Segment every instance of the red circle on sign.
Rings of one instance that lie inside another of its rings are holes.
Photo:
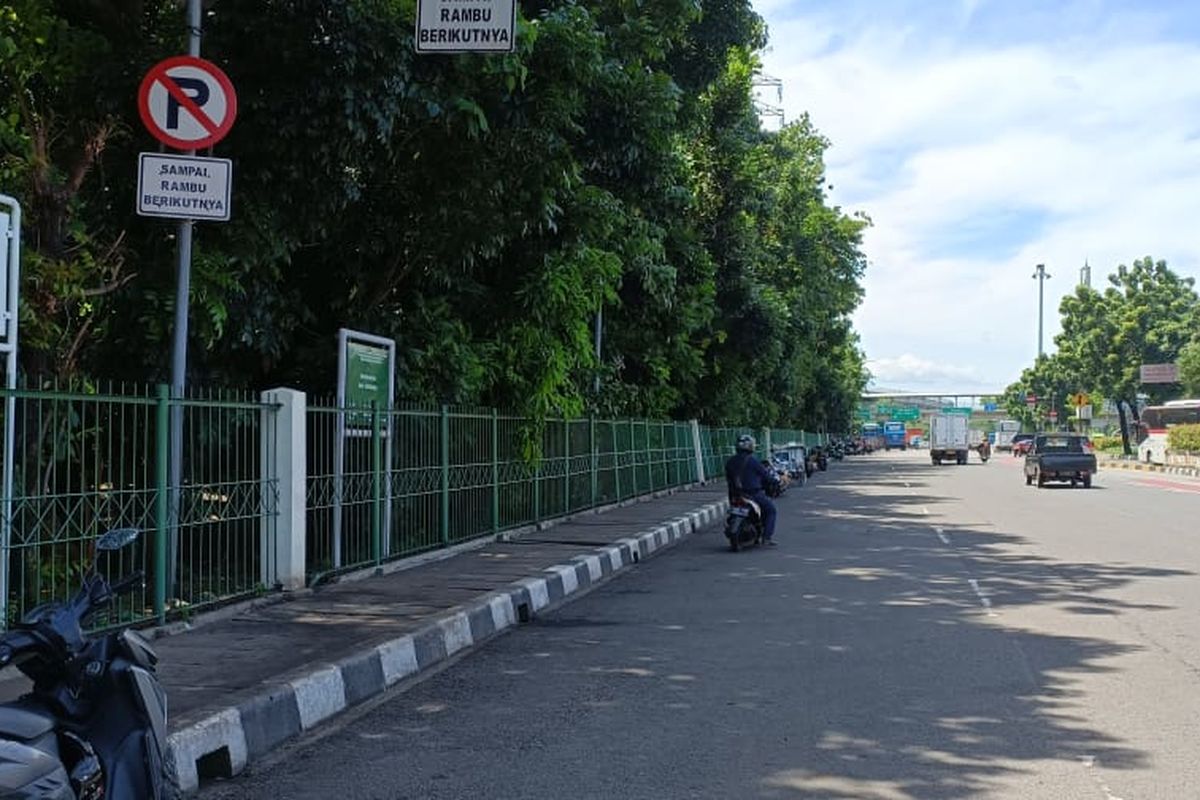
[[[170,58],[158,63],[147,74],[140,85],[138,95],[138,111],[144,125],[151,134],[162,143],[180,150],[202,149],[213,146],[227,135],[235,119],[237,110],[236,92],[228,76],[214,63],[198,57],[185,55]],[[192,67],[205,73],[215,81],[223,93],[226,105],[226,114],[219,124],[205,117],[203,110],[196,106],[173,81],[167,71],[180,66]],[[208,136],[194,140],[180,139],[160,127],[151,113],[149,102],[150,91],[160,81],[166,89],[197,122],[208,131]]]

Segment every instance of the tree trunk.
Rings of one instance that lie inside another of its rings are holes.
[[[1129,404],[1123,400],[1118,400],[1118,415],[1120,423],[1124,455],[1128,456],[1132,454],[1132,450],[1130,444],[1130,433],[1128,421],[1125,414],[1125,407]]]

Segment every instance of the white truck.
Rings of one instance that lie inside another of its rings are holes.
[[[932,415],[930,423],[930,450],[931,462],[935,465],[940,465],[943,460],[955,460],[958,465],[967,464],[969,443],[968,422],[966,416],[953,414]]]
[[[1021,422],[1014,420],[1002,420],[996,423],[996,439],[994,445],[995,450],[1012,450],[1012,442],[1014,435],[1020,432],[1021,426]]]

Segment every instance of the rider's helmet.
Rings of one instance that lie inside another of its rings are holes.
[[[740,452],[753,453],[756,448],[756,442],[753,436],[747,434],[743,434],[737,439],[736,446],[737,451]]]

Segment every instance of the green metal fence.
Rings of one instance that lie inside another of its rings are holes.
[[[141,568],[146,574],[145,589],[123,598],[98,625],[133,623],[179,613],[260,591],[263,559],[272,541],[278,494],[269,416],[275,410],[247,395],[206,395],[171,401],[165,387],[113,386],[104,391],[0,390],[0,415],[12,414],[15,433],[12,495],[4,498],[0,555],[4,609],[0,624],[7,625],[38,603],[67,597],[94,565],[115,576]],[[169,419],[172,405],[182,409],[184,438],[182,486],[168,487]],[[94,539],[109,528],[129,526],[144,531],[137,544],[96,562]]]
[[[635,420],[551,419],[540,425],[490,409],[409,407],[386,410],[315,404],[308,409],[307,548],[309,583],[332,574],[459,543],[539,521],[695,481],[697,476],[690,423]]]
[[[723,479],[725,461],[735,453],[736,442],[739,436],[747,434],[755,437],[758,444],[758,453],[764,454],[793,445],[802,445],[812,447],[823,443],[828,437],[819,434],[796,429],[700,426],[700,443],[706,479]]]

